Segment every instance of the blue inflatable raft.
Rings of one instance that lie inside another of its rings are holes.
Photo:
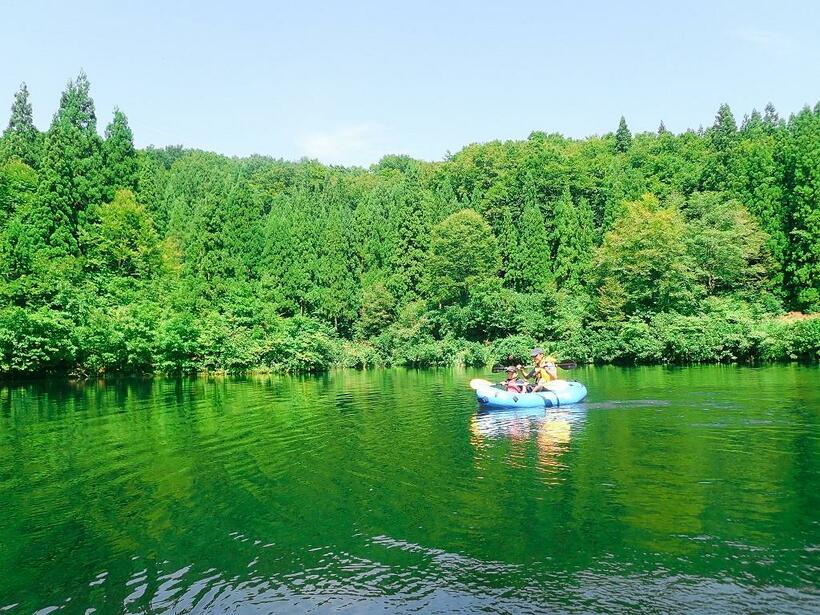
[[[478,402],[484,407],[491,408],[521,408],[556,407],[579,403],[587,396],[587,388],[581,383],[573,381],[557,380],[550,383],[547,391],[535,393],[515,393],[496,388],[490,381],[474,380],[470,384],[475,389]]]

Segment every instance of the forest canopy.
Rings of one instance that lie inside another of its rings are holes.
[[[88,77],[83,72],[67,85],[48,129],[36,128],[26,85],[15,94],[0,148],[0,373],[12,375],[51,373],[93,374],[265,369],[313,372],[333,366],[483,364],[510,355],[519,356],[535,342],[564,357],[584,361],[663,362],[818,359],[820,320],[807,316],[820,310],[820,103],[782,119],[771,105],[737,120],[727,105],[721,105],[710,128],[673,135],[661,124],[657,132],[632,134],[623,116],[610,134],[578,140],[535,131],[525,140],[472,144],[436,163],[389,155],[368,169],[327,166],[311,160],[292,162],[259,156],[235,158],[179,147],[136,149],[126,114],[117,108],[101,135]]]

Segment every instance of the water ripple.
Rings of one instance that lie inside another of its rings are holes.
[[[156,380],[84,385],[27,385],[0,391],[8,403],[0,416],[0,496],[6,505],[0,532],[0,612],[249,613],[400,612],[448,613],[817,611],[820,569],[819,428],[817,370],[772,372],[772,377],[794,383],[794,394],[777,395],[759,370],[599,369],[579,370],[591,398],[577,407],[524,412],[481,412],[466,384],[477,373],[448,371],[335,372],[315,379],[277,376],[242,379]]]

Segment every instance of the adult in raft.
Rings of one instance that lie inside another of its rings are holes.
[[[534,367],[528,374],[524,374],[522,369],[522,374],[526,379],[535,378],[535,383],[530,392],[535,392],[546,391],[548,383],[558,379],[557,367],[555,358],[551,356],[546,356],[543,350],[539,348],[534,348],[531,352],[531,356],[533,360]]]

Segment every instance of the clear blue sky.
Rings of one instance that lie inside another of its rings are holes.
[[[46,129],[66,81],[84,68],[90,77],[101,130],[117,105],[128,115],[138,146],[179,144],[235,155],[259,153],[292,159],[310,155],[326,162],[370,164],[386,153],[406,153],[433,161],[472,142],[525,137],[534,129],[580,137],[614,130],[622,113],[634,131],[655,130],[661,119],[675,132],[710,124],[720,103],[729,102],[737,118],[772,101],[783,116],[820,100],[820,1],[773,1],[652,3],[646,2],[383,1],[191,2],[0,1],[0,109],[7,110],[20,81],[28,82],[38,126]]]

